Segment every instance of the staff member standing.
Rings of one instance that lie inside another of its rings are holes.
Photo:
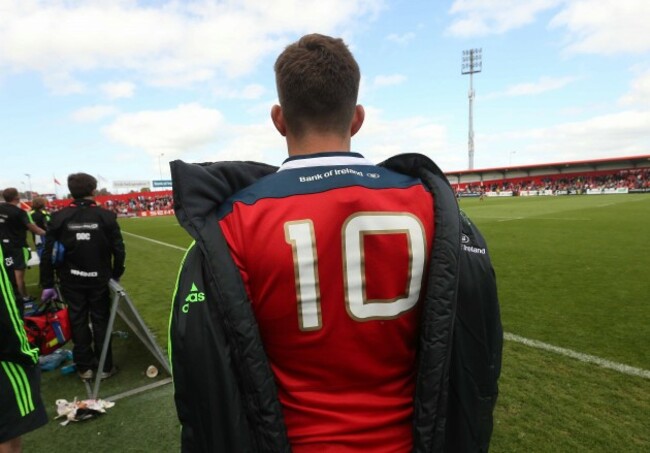
[[[47,226],[51,218],[50,214],[47,210],[47,200],[42,197],[35,197],[32,201],[32,209],[29,213],[34,223],[40,228],[47,231]],[[42,254],[43,244],[43,237],[33,234],[34,245],[35,245],[39,258]]]
[[[19,207],[20,199],[17,189],[13,188],[7,188],[2,193],[5,203],[0,204],[0,238],[5,258],[5,263],[10,278],[15,285],[18,293],[24,303],[32,300],[28,295],[25,284],[25,271],[29,257],[29,250],[26,237],[27,230],[39,236],[45,235],[45,231],[34,223],[28,213]],[[19,308],[22,312],[22,303]]]
[[[0,248],[0,452],[21,452],[21,435],[47,424],[47,415],[40,396],[40,369],[37,365],[38,359],[38,350],[33,348],[29,345],[20,315],[3,261],[4,256]]]
[[[110,312],[110,295],[108,283],[111,278],[118,280],[124,272],[125,252],[122,236],[115,214],[98,206],[93,197],[97,184],[93,176],[83,173],[76,173],[68,176],[68,188],[74,199],[69,206],[53,214],[48,229],[40,269],[41,273],[42,299],[46,301],[55,297],[54,282],[54,266],[52,262],[52,249],[56,240],[64,247],[63,259],[56,268],[62,294],[69,307],[69,314],[72,328],[73,352],[79,376],[84,380],[92,379],[96,370],[106,335]],[[113,362],[110,343],[103,369],[98,371],[102,379],[108,378],[116,372]],[[89,319],[92,326],[92,332],[88,324]]]

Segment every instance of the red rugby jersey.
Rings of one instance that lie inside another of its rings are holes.
[[[373,165],[357,153],[324,153],[318,155],[287,160],[280,170],[238,193],[220,208],[220,223],[249,293],[266,352],[276,379],[289,438],[294,452],[406,452],[412,450],[412,419],[420,294],[433,235],[433,198],[419,180]]]

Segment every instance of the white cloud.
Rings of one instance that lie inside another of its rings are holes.
[[[365,106],[366,114],[364,123],[358,134],[352,140],[352,149],[361,153],[373,162],[377,163],[397,154],[408,153],[421,153],[435,159],[440,159],[448,149],[447,136],[447,128],[430,118],[422,117],[412,117],[395,120],[384,118],[384,113],[376,108]],[[442,159],[448,161],[448,155]]]
[[[110,116],[116,114],[118,110],[114,106],[106,105],[97,105],[79,109],[73,112],[71,116],[75,121],[84,123],[87,122],[95,122]]]
[[[378,75],[372,80],[370,88],[378,88],[382,87],[402,84],[407,79],[406,76],[399,74],[392,75]]]
[[[270,164],[279,165],[287,157],[286,150],[286,143],[283,138],[275,129],[269,119],[263,123],[257,124],[230,126],[225,134],[223,141],[224,143],[219,146],[217,150],[204,155],[206,160],[210,161],[227,160],[241,160],[262,161]]]
[[[85,92],[86,88],[84,84],[70,75],[69,73],[61,72],[52,72],[44,75],[44,83],[53,94],[58,95],[63,95],[80,94]]]
[[[640,74],[631,84],[631,90],[622,97],[619,101],[620,104],[626,106],[634,105],[645,106],[645,107],[650,106],[650,69],[644,73]]]
[[[392,33],[388,35],[386,39],[389,41],[394,42],[400,44],[405,44],[414,39],[416,35],[412,32],[406,32],[408,33],[400,34]]]
[[[583,160],[640,154],[650,146],[650,110],[629,110],[594,117],[586,120],[559,124],[549,127],[506,132],[497,134],[480,134],[477,138],[477,156],[502,152],[503,144],[508,143],[510,149],[517,151],[517,164],[535,164],[547,162],[557,162],[575,160]]]
[[[261,84],[250,84],[241,89],[231,89],[222,85],[221,85],[213,91],[216,97],[227,99],[233,99],[256,100],[261,98],[267,91]]]
[[[516,29],[534,22],[536,15],[557,6],[566,0],[455,0],[450,9],[450,14],[460,16],[451,23],[447,30],[450,35],[462,37],[483,36],[493,34],[501,34]]]
[[[621,52],[639,53],[650,50],[650,34],[647,30],[650,16],[650,2],[645,0],[559,0],[455,0],[448,12],[455,18],[447,30],[450,35],[461,37],[469,37],[502,34],[534,22],[537,16],[548,11],[558,10],[548,25],[552,28],[561,28],[567,30],[566,51],[574,53],[609,54]]]
[[[569,31],[570,41],[566,51],[577,53],[604,54],[612,54],[622,52],[637,53],[650,51],[650,33],[648,32],[650,16],[650,3],[646,0],[600,0],[596,3],[592,0],[574,0],[566,3],[566,7],[552,19],[550,26],[555,27],[564,27]]]
[[[211,143],[217,138],[219,130],[223,123],[222,115],[219,111],[203,107],[195,103],[181,105],[172,110],[144,111],[126,114],[118,116],[113,123],[104,129],[107,136],[114,141],[128,146],[141,149],[152,155],[158,156],[161,152],[170,155],[178,155],[186,151],[198,148]]]
[[[104,94],[106,96],[110,99],[129,98],[133,96],[135,89],[135,84],[128,82],[111,82],[100,85],[100,88]]]
[[[325,33],[339,34],[346,29],[354,30],[357,22],[372,20],[384,7],[384,0],[296,0],[221,2],[206,0],[183,2],[169,0],[154,8],[132,0],[71,2],[57,1],[44,3],[37,0],[4,0],[0,17],[0,65],[18,71],[36,71],[46,74],[54,69],[67,73],[118,68],[136,73],[144,83],[179,86],[221,77],[235,77],[248,73],[266,57],[277,53],[292,38],[316,30]]]
[[[495,99],[505,97],[526,96],[542,94],[543,93],[560,89],[579,79],[572,76],[556,78],[557,77],[549,77],[541,76],[538,81],[517,84],[509,87],[506,90],[498,92],[492,92],[480,97],[484,100]]]

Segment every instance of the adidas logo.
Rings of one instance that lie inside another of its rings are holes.
[[[190,292],[187,296],[185,300],[187,302],[201,302],[205,300],[205,295],[203,292],[199,292],[199,291],[195,284],[193,282]]]
[[[190,303],[201,302],[205,301],[205,296],[204,292],[200,292],[197,287],[193,282],[189,294],[186,296],[185,301],[186,302],[182,307],[183,313],[188,313]]]

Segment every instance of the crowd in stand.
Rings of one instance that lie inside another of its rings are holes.
[[[126,199],[112,199],[104,200],[102,204],[104,208],[112,211],[119,215],[126,215],[146,211],[173,210],[173,201],[171,195],[146,195],[139,195],[135,197]]]
[[[170,191],[161,194],[153,193],[137,193],[126,195],[99,195],[94,198],[103,208],[114,212],[119,216],[123,216],[136,215],[141,212],[164,211],[169,211],[173,210],[173,199]],[[48,208],[50,212],[54,212],[68,205],[71,200],[63,199],[53,201],[48,204]]]
[[[581,193],[595,189],[616,189],[620,188],[635,189],[650,189],[650,168],[619,171],[615,173],[590,176],[581,175],[570,177],[557,176],[532,179],[519,179],[485,183],[473,183],[466,186],[462,192],[478,193],[512,191],[515,195],[522,191],[570,191]]]

